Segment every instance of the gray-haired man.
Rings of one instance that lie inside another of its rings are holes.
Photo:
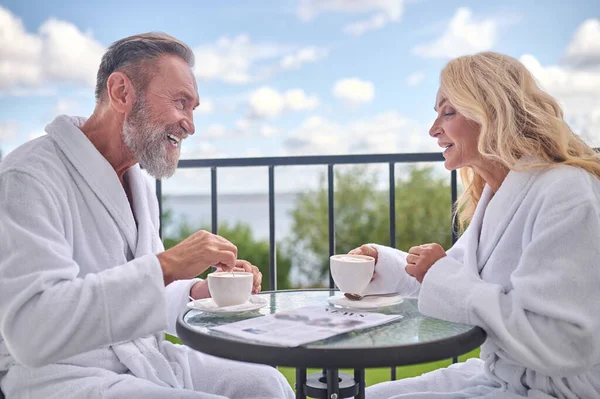
[[[223,238],[201,230],[165,252],[158,234],[158,207],[151,185],[142,176],[138,162],[155,178],[169,177],[176,169],[182,140],[194,133],[193,109],[200,103],[192,70],[194,56],[188,46],[168,35],[151,33],[128,37],[112,44],[102,59],[96,86],[97,106],[89,119],[61,116],[46,127],[47,135],[20,146],[0,163],[0,384],[7,398],[236,398],[292,398],[293,392],[281,374],[274,368],[217,359],[165,341],[163,331],[171,329],[189,294],[197,298],[209,295],[205,281],[191,278],[215,264],[227,270],[237,267],[255,273],[255,292],[260,289],[261,272],[248,262],[237,259],[237,247]]]

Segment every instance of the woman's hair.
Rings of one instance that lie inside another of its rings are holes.
[[[570,128],[563,118],[563,112],[555,99],[539,87],[535,79],[522,63],[512,57],[492,52],[483,52],[478,54],[459,57],[449,62],[441,72],[440,92],[460,113],[480,126],[478,149],[482,158],[512,170],[522,170],[527,168],[555,166],[561,164],[581,167],[600,178],[600,156],[577,135]],[[457,201],[456,210],[461,230],[470,222],[485,185],[484,179],[469,166],[460,170],[464,191]]]

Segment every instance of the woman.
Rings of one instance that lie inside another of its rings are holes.
[[[376,274],[369,291],[399,291],[404,295],[418,295],[419,310],[426,315],[450,321],[481,326],[489,336],[481,349],[481,359],[473,359],[414,378],[375,385],[367,390],[367,398],[464,398],[471,397],[600,398],[600,157],[569,128],[555,99],[540,89],[527,69],[518,60],[496,53],[486,52],[454,59],[443,69],[435,109],[437,116],[429,133],[444,150],[445,168],[459,169],[465,189],[457,204],[459,222],[464,232],[455,245],[446,252],[439,244],[427,244],[411,248],[407,253],[379,245],[364,245],[352,251],[377,257]]]

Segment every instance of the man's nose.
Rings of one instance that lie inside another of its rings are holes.
[[[180,125],[185,130],[188,135],[193,135],[195,132],[195,127],[193,121],[192,121],[187,118],[186,118],[184,119],[183,119]]]

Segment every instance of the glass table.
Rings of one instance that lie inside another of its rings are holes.
[[[400,304],[375,311],[388,314],[401,314],[403,318],[377,327],[351,332],[292,348],[249,341],[210,329],[212,327],[314,304],[327,304],[327,298],[340,292],[323,288],[323,290],[294,290],[259,293],[268,299],[268,305],[255,312],[235,315],[214,315],[195,310],[186,310],[179,316],[176,328],[178,336],[184,344],[205,353],[227,359],[278,366],[296,367],[296,386],[297,398],[311,397],[333,399],[349,397],[364,398],[365,382],[363,369],[375,367],[392,367],[422,363],[450,358],[466,353],[480,346],[487,336],[481,328],[448,322],[424,316],[418,312],[416,298],[407,298]],[[323,368],[324,372],[306,376],[307,367]],[[354,378],[337,371],[341,368],[354,369]]]

